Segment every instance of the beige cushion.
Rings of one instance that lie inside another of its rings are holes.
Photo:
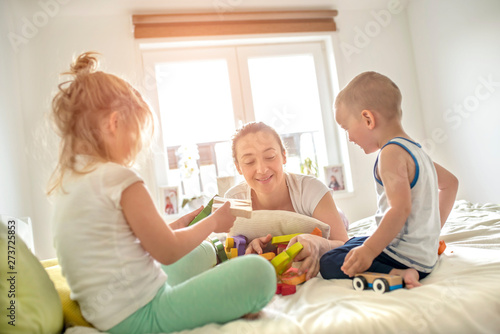
[[[249,241],[256,238],[268,235],[277,236],[298,233],[311,233],[317,226],[322,232],[324,238],[328,238],[330,233],[330,226],[323,222],[314,218],[293,212],[278,210],[257,210],[252,212],[252,217],[247,219],[238,217],[227,236],[244,235]]]

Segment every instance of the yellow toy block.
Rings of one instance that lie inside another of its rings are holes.
[[[228,252],[232,249],[230,248],[234,248],[234,239],[231,237],[227,237],[225,243],[226,252]]]
[[[234,258],[238,257],[238,252],[237,248],[231,248],[229,252],[230,256],[230,258]]]
[[[285,244],[289,243],[292,238],[298,235],[303,234],[301,233],[294,233],[296,234],[291,234],[287,235],[277,236],[272,238],[272,243],[273,245],[280,244]]]
[[[287,249],[286,252],[292,259],[293,260],[298,253],[303,249],[303,245],[299,242],[298,242],[294,244]]]
[[[279,254],[271,260],[271,264],[275,267],[276,272],[280,275],[288,269],[293,261],[296,255],[303,249],[303,245],[300,244],[300,242],[297,242],[288,249]]]

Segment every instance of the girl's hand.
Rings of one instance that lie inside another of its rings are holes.
[[[219,233],[229,232],[230,229],[234,224],[236,217],[230,213],[230,202],[226,202],[208,217],[209,218],[213,219],[215,225],[214,228],[214,232]]]
[[[341,269],[344,273],[350,277],[353,277],[355,274],[364,272],[370,267],[377,254],[365,245],[362,245],[352,249],[346,256],[343,264]]]
[[[199,208],[189,213],[174,221],[168,225],[172,230],[176,230],[178,229],[187,227],[192,220],[202,211],[204,207],[202,206]]]
[[[266,235],[268,236],[257,238],[255,239],[250,242],[246,249],[245,254],[262,254],[263,250],[272,239],[272,238],[271,234]]]

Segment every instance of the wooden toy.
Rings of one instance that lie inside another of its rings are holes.
[[[287,244],[278,244],[276,250],[276,254],[280,254],[282,252],[286,250]]]
[[[284,272],[290,267],[293,260],[298,253],[303,249],[303,245],[298,242],[291,246],[291,247],[284,251],[279,254],[271,260],[271,264],[275,267],[276,272],[280,275]]]
[[[310,234],[319,236],[320,237],[324,236],[323,235],[321,230],[317,227],[315,227],[313,231]]]
[[[280,294],[282,293],[282,289],[283,283],[278,283],[277,286],[276,293],[274,294]]]
[[[231,248],[227,253],[229,259],[230,259],[238,257],[238,250],[235,248]]]
[[[439,242],[438,255],[440,255],[445,251],[446,247],[447,247],[445,242],[444,240],[440,240]]]
[[[245,254],[245,252],[247,243],[247,239],[245,236],[241,235],[237,235],[232,237],[234,241],[234,248],[238,249],[237,250],[238,256],[246,255]]]
[[[290,267],[286,272],[281,275],[281,280],[284,284],[293,285],[297,285],[302,283],[305,282],[306,278],[306,273],[304,273],[300,275],[298,275],[298,268]]]
[[[296,291],[296,286],[294,285],[283,284],[281,290],[281,295],[284,296],[294,294]]]
[[[218,263],[224,262],[228,260],[226,253],[224,249],[224,245],[220,242],[218,238],[214,237],[209,237],[208,239],[213,245],[216,251],[217,256],[218,260]]]
[[[404,287],[403,286],[403,281],[401,276],[397,275],[393,275],[378,273],[369,272],[365,272],[360,274],[355,275],[353,282],[353,288],[356,290],[362,290],[370,288],[373,288],[374,291],[381,294],[390,291]]]
[[[271,260],[277,255],[273,252],[268,252],[266,253],[261,254],[259,255],[270,261]]]
[[[207,217],[211,214],[212,210],[212,207],[214,199],[213,197],[209,202],[204,208],[204,209],[187,225],[190,226]]]
[[[251,218],[252,212],[252,207],[251,200],[234,199],[230,199],[217,196],[213,197],[212,212],[219,208],[226,202],[230,202],[230,213],[235,216],[240,217],[247,218]]]
[[[272,238],[271,242],[273,245],[280,244],[288,244],[292,238],[298,235],[303,234],[301,233],[294,233],[296,234],[291,234],[287,235],[277,236]]]

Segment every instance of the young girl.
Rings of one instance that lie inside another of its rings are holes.
[[[229,206],[225,205],[205,219],[190,227],[186,226],[200,212],[201,208],[166,226],[141,178],[129,167],[134,161],[153,125],[153,115],[141,96],[129,83],[111,74],[97,71],[97,60],[94,53],[84,53],[77,58],[68,74],[73,78],[59,85],[59,91],[53,100],[52,117],[61,140],[58,166],[52,178],[49,193],[56,195],[53,219],[55,244],[60,265],[71,289],[71,298],[79,303],[83,316],[98,329],[112,333],[164,333],[193,328],[213,322],[224,323],[261,310],[273,296],[276,288],[275,270],[268,261],[258,256],[246,256],[233,259],[210,270],[216,263],[216,254],[212,244],[204,240],[213,232],[227,232],[236,220],[229,213]]]

